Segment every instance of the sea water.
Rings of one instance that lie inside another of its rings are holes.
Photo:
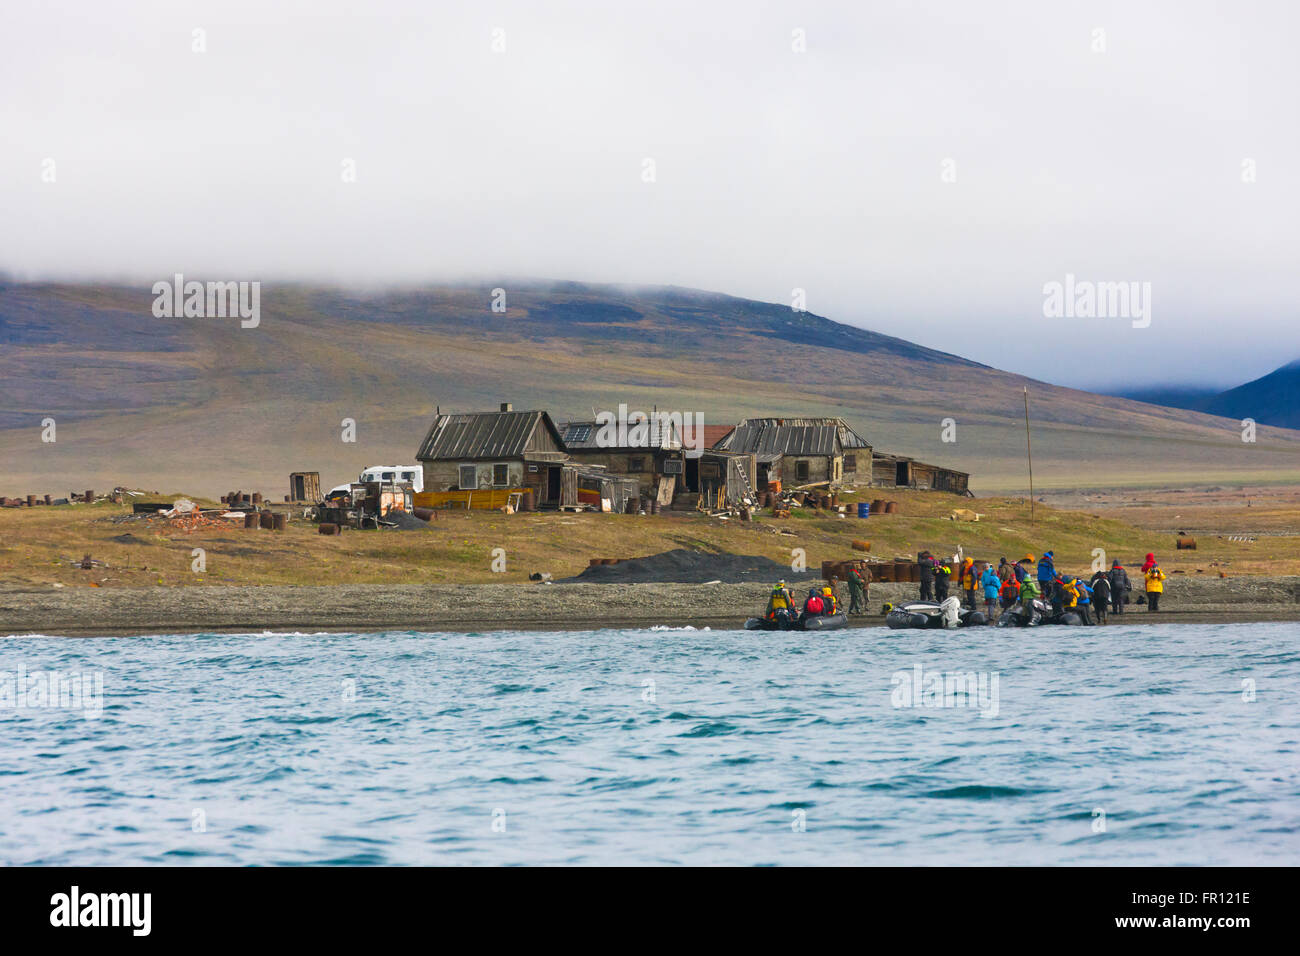
[[[185,635],[72,639],[32,635],[0,639],[0,864],[1294,864],[1300,857],[1300,661],[1296,625],[1273,623],[924,631],[850,630],[812,635],[655,629],[564,632]]]

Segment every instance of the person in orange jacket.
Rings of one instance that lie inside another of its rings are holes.
[[[1013,574],[1013,575],[1003,582],[1000,589],[1000,602],[1001,608],[1005,610],[1007,608],[1018,603],[1020,599],[1020,592],[1021,588],[1020,583]]]
[[[961,586],[964,592],[967,606],[972,610],[976,609],[976,597],[977,577],[974,567],[974,559],[965,556],[962,563],[960,573]]]

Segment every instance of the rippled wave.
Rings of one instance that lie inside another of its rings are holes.
[[[64,639],[27,635],[0,639],[0,672],[102,674],[102,715],[70,707],[0,707],[0,862],[8,864],[779,864],[1294,863],[1300,848],[1300,662],[1293,624],[1249,624],[927,632],[866,629],[816,635],[683,630],[453,634],[255,634]],[[947,695],[942,680],[956,675],[976,681]]]

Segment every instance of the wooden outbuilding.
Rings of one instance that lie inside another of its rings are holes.
[[[595,420],[566,422],[560,429],[564,451],[581,466],[598,466],[610,475],[635,480],[636,494],[646,499],[655,498],[663,505],[669,505],[680,490],[685,467],[682,439],[674,425],[651,418],[644,422],[600,423]]]
[[[290,487],[289,500],[295,502],[318,502],[322,500],[319,472],[296,472],[290,474]]]
[[[964,472],[918,461],[909,457],[896,455],[876,454],[873,461],[871,485],[875,487],[944,491],[959,494],[967,494],[969,485],[969,474]]]

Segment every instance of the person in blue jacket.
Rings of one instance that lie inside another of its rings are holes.
[[[1037,567],[1037,577],[1040,587],[1053,581],[1056,576],[1054,565],[1054,556],[1052,551],[1047,551],[1038,562]]]
[[[993,608],[997,603],[1002,582],[997,573],[991,565],[986,565],[979,582],[983,592],[986,615],[989,623],[993,623]]]
[[[1075,578],[1072,583],[1078,594],[1076,609],[1085,624],[1093,624],[1091,613],[1091,596],[1094,590],[1080,578]]]
[[[1034,560],[1033,556],[1028,554],[1023,558],[1018,560],[1013,566],[1013,571],[1018,582],[1022,585],[1029,576],[1029,571],[1026,565]]]

